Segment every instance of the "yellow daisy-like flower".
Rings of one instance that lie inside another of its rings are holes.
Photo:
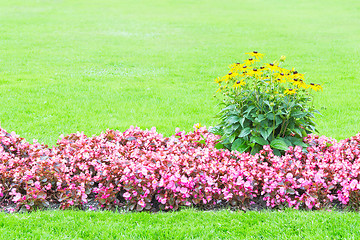
[[[286,56],[281,56],[280,59],[281,62],[284,62],[286,58]]]
[[[219,76],[218,78],[214,79],[214,82],[220,84],[221,84],[222,80]]]
[[[296,71],[293,71],[292,74],[292,76],[290,77],[304,80],[304,74],[301,74]]]
[[[260,78],[263,73],[260,69],[254,68],[246,72],[247,77],[248,76],[251,76],[252,78],[252,76],[256,78]]]
[[[242,64],[238,62],[239,63],[234,63],[230,65],[229,66],[230,70],[233,72],[234,72],[240,69],[245,65],[243,64]]]
[[[245,53],[251,56],[256,58],[257,59],[262,59],[264,55],[265,54],[262,54],[256,51],[254,51],[250,53]]]
[[[303,83],[305,82],[301,79],[294,78],[296,79],[293,79],[289,82],[292,82],[293,85],[299,87],[297,88],[302,88],[306,89],[307,87],[306,83]]]
[[[281,72],[279,73],[278,73],[274,75],[276,80],[279,82],[284,83],[287,81],[288,77],[288,75],[287,75],[282,72]]]
[[[202,123],[198,123],[193,126],[197,129],[200,129],[202,127],[201,124]]]
[[[244,65],[250,66],[257,61],[255,60],[257,59],[251,58],[247,59],[244,63]]]
[[[322,92],[322,86],[319,84],[310,83],[307,87],[313,89],[311,90],[317,91],[321,90]]]
[[[298,89],[288,89],[286,90],[285,90],[284,94],[291,95],[295,94],[297,90]]]
[[[236,77],[238,74],[239,73],[234,72],[236,73],[229,72],[228,74],[223,77],[222,78],[221,80],[225,82],[227,82],[231,79]]]
[[[236,82],[235,83],[233,86],[233,88],[238,88],[245,85],[247,83],[243,80],[239,80]]]
[[[268,63],[270,64],[266,64],[265,67],[270,70],[274,72],[277,71],[281,70],[280,69],[278,65],[273,63]]]

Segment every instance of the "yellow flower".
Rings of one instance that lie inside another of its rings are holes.
[[[219,85],[222,81],[223,80],[219,77],[215,79],[214,78],[215,83],[219,83]]]
[[[231,71],[232,72],[239,71],[237,70],[241,69],[244,65],[240,63],[234,63],[229,66],[229,67]]]
[[[245,81],[241,80],[238,80],[233,86],[233,88],[238,88],[245,85],[246,84]]]
[[[288,76],[286,75],[282,72],[278,73],[274,75],[276,80],[279,82],[284,83],[287,81]]]
[[[289,89],[285,90],[284,94],[290,95],[295,94],[297,89]]]
[[[256,59],[250,58],[248,59],[244,62],[244,66],[245,65],[249,66],[256,62]]]
[[[248,71],[247,71],[246,75],[248,76],[252,76],[256,78],[260,78],[263,73],[260,69],[254,68],[252,69]]]
[[[293,79],[289,82],[292,82],[293,85],[299,87],[297,88],[302,88],[306,89],[307,87],[306,83],[304,83],[302,79],[298,79],[297,78]]]
[[[273,63],[268,63],[270,64],[266,64],[265,67],[270,70],[274,72],[277,71],[279,71],[279,69],[278,65]]]
[[[290,77],[304,80],[304,74],[301,74],[296,71],[292,71],[292,76]]]
[[[318,84],[311,83],[306,87],[313,89],[311,90],[317,91],[321,90],[322,92],[322,86]]]
[[[286,56],[281,56],[280,59],[281,62],[284,62],[286,58]]]
[[[228,74],[221,78],[223,79],[220,80],[227,82],[231,79],[237,76],[238,74],[239,73],[235,73],[229,72]]]
[[[262,59],[264,55],[265,54],[262,54],[256,51],[254,51],[250,53],[245,53],[251,56],[256,58],[257,59]]]
[[[197,129],[200,129],[202,127],[200,123],[198,123],[193,126]]]

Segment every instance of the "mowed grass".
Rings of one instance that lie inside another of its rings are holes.
[[[309,82],[324,83],[324,92],[316,95],[315,104],[323,113],[316,120],[320,134],[339,139],[350,137],[360,131],[360,2],[356,0],[341,1],[251,0],[202,0],[198,1],[134,0],[14,0],[10,1],[0,0],[0,125],[8,131],[14,131],[30,141],[34,138],[51,146],[56,143],[59,135],[82,131],[89,135],[98,134],[108,128],[123,131],[133,124],[145,128],[157,127],[158,131],[167,135],[173,134],[176,127],[190,132],[194,123],[201,123],[208,126],[217,124],[214,116],[219,110],[213,95],[217,87],[213,79],[226,73],[228,64],[245,59],[244,52],[256,50],[266,54],[266,58],[271,61],[283,55],[287,56],[286,67],[294,67],[306,75]],[[212,239],[270,238],[277,239],[355,239],[359,236],[359,214],[335,212],[300,212],[294,211],[276,212],[201,212],[188,210],[172,213],[150,214],[146,213],[118,214],[107,212],[92,213],[72,211],[56,212],[50,211],[27,214],[0,214],[0,238],[7,239],[25,238],[42,239]]]
[[[49,211],[29,214],[20,214],[12,215],[0,214],[0,226],[1,232],[0,239],[19,239],[27,237],[27,239],[357,239],[360,234],[360,219],[358,213],[325,212],[306,212],[291,210],[283,212],[234,212],[228,211],[202,212],[189,209],[179,212],[151,214],[147,213],[129,213],[122,214],[110,212]]]
[[[98,134],[108,128],[124,131],[131,125],[136,125],[144,129],[155,126],[162,134],[171,135],[176,127],[188,131],[198,122],[208,126],[217,124],[214,116],[219,110],[213,95],[217,88],[213,79],[226,73],[228,64],[245,59],[244,53],[255,50],[265,53],[268,60],[273,61],[283,55],[287,56],[286,67],[294,67],[307,76],[309,82],[324,83],[324,92],[316,95],[315,104],[322,112],[317,121],[320,134],[340,139],[352,136],[360,131],[360,59],[360,33],[359,0],[326,0],[318,1],[275,0],[263,1],[255,0],[229,1],[203,0],[199,1],[129,0],[62,0],[16,0],[10,1],[0,0],[0,125],[8,131],[14,131],[29,140],[36,139],[52,146],[61,134],[83,131],[89,135]]]

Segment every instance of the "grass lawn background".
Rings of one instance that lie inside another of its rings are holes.
[[[323,113],[316,120],[320,134],[341,140],[360,132],[360,2],[356,0],[283,1],[275,0],[262,1],[254,0],[225,1],[205,0],[196,1],[136,0],[129,1],[119,0],[62,0],[0,0],[0,125],[8,131],[13,131],[30,141],[34,138],[52,146],[61,134],[83,131],[89,135],[98,134],[108,128],[124,131],[131,125],[137,125],[144,129],[155,126],[161,134],[172,135],[176,127],[190,132],[194,123],[201,123],[208,126],[217,124],[213,117],[219,110],[213,95],[217,88],[213,79],[226,73],[228,64],[245,59],[244,53],[255,50],[264,53],[269,61],[277,59],[282,55],[287,56],[286,67],[293,67],[305,74],[309,82],[324,83],[324,92],[316,95],[315,104]],[[137,214],[83,213],[69,211],[56,213],[49,212],[28,214],[0,215],[1,237],[20,238],[26,236],[42,239],[58,237],[62,239],[151,238],[169,239],[169,237],[190,238],[216,238],[257,237],[285,239],[308,238],[327,238],[351,239],[360,234],[357,229],[359,218],[357,213],[298,212],[272,213],[230,213],[223,211],[212,213],[201,213],[190,211],[150,215],[146,213]]]
[[[245,59],[244,53],[255,50],[266,54],[267,59],[273,61],[283,55],[287,56],[286,66],[295,68],[306,75],[309,82],[321,83],[326,82],[323,93],[316,95],[315,103],[318,108],[326,107],[317,121],[320,134],[340,139],[352,136],[360,131],[360,51],[360,4],[358,0],[340,1],[297,1],[293,0],[245,1],[197,1],[81,0],[72,1],[50,0],[7,1],[0,0],[0,114],[1,126],[9,131],[14,131],[31,142],[34,138],[52,146],[61,134],[83,131],[89,135],[98,134],[108,128],[124,131],[131,125],[137,125],[144,129],[155,126],[161,134],[172,135],[176,127],[189,132],[197,121],[208,126],[217,124],[214,116],[219,110],[213,95],[217,88],[213,79],[226,73],[228,64]]]

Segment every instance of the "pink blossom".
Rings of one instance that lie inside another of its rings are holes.
[[[124,198],[127,199],[131,197],[131,194],[129,192],[125,192],[123,195]]]
[[[138,203],[141,207],[145,207],[146,205],[145,201],[142,199],[141,198],[138,202]]]

